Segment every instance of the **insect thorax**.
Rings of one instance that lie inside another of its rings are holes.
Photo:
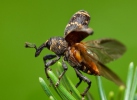
[[[68,43],[66,41],[63,37],[53,37],[48,40],[49,49],[55,53],[55,54],[59,55],[63,55],[65,51],[66,51],[68,47]]]

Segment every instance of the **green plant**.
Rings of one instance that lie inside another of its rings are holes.
[[[119,88],[119,92],[115,99],[114,99],[115,95],[114,97],[114,93],[112,90],[110,93],[108,97],[109,98],[107,98],[102,85],[101,77],[99,76],[97,76],[98,87],[100,96],[100,100],[133,100],[137,100],[137,92],[136,94],[137,86],[137,67],[135,69],[134,66],[132,61],[129,66],[129,70],[128,71],[126,87],[125,92],[124,98],[122,98],[124,91],[124,86],[120,86]],[[57,92],[61,99],[66,100],[93,100],[92,95],[88,92],[85,98],[82,98],[80,95],[79,91],[75,88],[74,83],[73,85],[71,81],[65,74],[63,77],[59,85],[57,86],[54,84],[58,82],[58,79],[52,71],[48,70],[48,76],[49,74],[51,81],[52,79],[51,83],[52,83],[55,90]],[[41,78],[39,78],[40,83],[50,100],[56,100],[56,98],[50,90],[43,79]],[[60,66],[62,65],[60,64],[62,63],[58,62],[59,70],[57,71],[58,75],[62,70]],[[72,92],[73,94],[73,95],[71,94]],[[134,72],[134,68],[135,70]]]

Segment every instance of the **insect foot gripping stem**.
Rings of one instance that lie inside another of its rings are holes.
[[[43,57],[45,68],[45,72],[48,79],[49,77],[47,71],[49,69],[49,65],[50,66],[57,62],[60,58],[58,55],[57,58],[55,58],[57,56],[55,55],[45,55],[47,56]],[[51,59],[51,60],[49,60],[47,63],[46,60],[49,59]],[[56,59],[53,60],[52,59],[54,58]]]
[[[80,80],[80,83],[79,81],[78,86],[81,82],[81,80],[85,81],[88,85],[88,86],[85,90],[81,95],[83,98],[85,96],[87,92],[90,88],[91,84],[91,81],[86,77],[81,74],[78,69],[75,68],[75,71]]]
[[[61,79],[66,72],[68,68],[64,60],[62,62],[62,66],[64,71],[60,74],[58,79],[59,79],[57,83],[56,82],[56,86],[58,86]]]

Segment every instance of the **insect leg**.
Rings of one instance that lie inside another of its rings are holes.
[[[44,56],[43,59],[44,63],[46,63],[46,60],[50,60],[56,57],[56,55],[49,54],[49,55]]]
[[[49,61],[45,63],[45,67],[48,67],[52,65],[57,62],[60,58],[58,55],[57,58],[53,60],[49,60]],[[53,58],[54,58],[54,57],[53,56]],[[52,59],[52,58],[51,57],[51,59]]]
[[[78,86],[81,82],[82,79],[83,81],[87,82],[88,86],[85,90],[85,91],[80,95],[84,97],[87,92],[89,89],[91,85],[91,81],[86,77],[81,74],[78,69],[74,68],[78,77],[80,78],[78,79],[81,79],[79,83],[78,82]]]
[[[45,68],[45,72],[48,79],[49,77],[47,73],[47,71],[48,67],[52,65],[57,62],[60,58],[59,56],[53,55],[47,55],[43,57]],[[52,60],[49,59],[53,59],[54,58],[57,57],[56,59]],[[46,60],[50,60],[47,62],[46,61]]]
[[[77,83],[75,87],[77,88],[77,87],[81,84],[82,80],[78,74],[76,72],[77,77],[79,78],[79,82]]]
[[[60,80],[67,70],[68,68],[64,60],[64,58],[62,62],[62,66],[64,70],[61,74],[60,74],[58,82],[57,81],[56,86],[59,84]]]

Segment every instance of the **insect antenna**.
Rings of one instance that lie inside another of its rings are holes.
[[[26,42],[25,45],[26,48],[33,48],[37,51],[35,53],[35,57],[36,57],[40,54],[44,47],[48,47],[45,45],[48,43],[43,43],[40,47],[36,48],[38,47],[36,45],[32,43]]]

